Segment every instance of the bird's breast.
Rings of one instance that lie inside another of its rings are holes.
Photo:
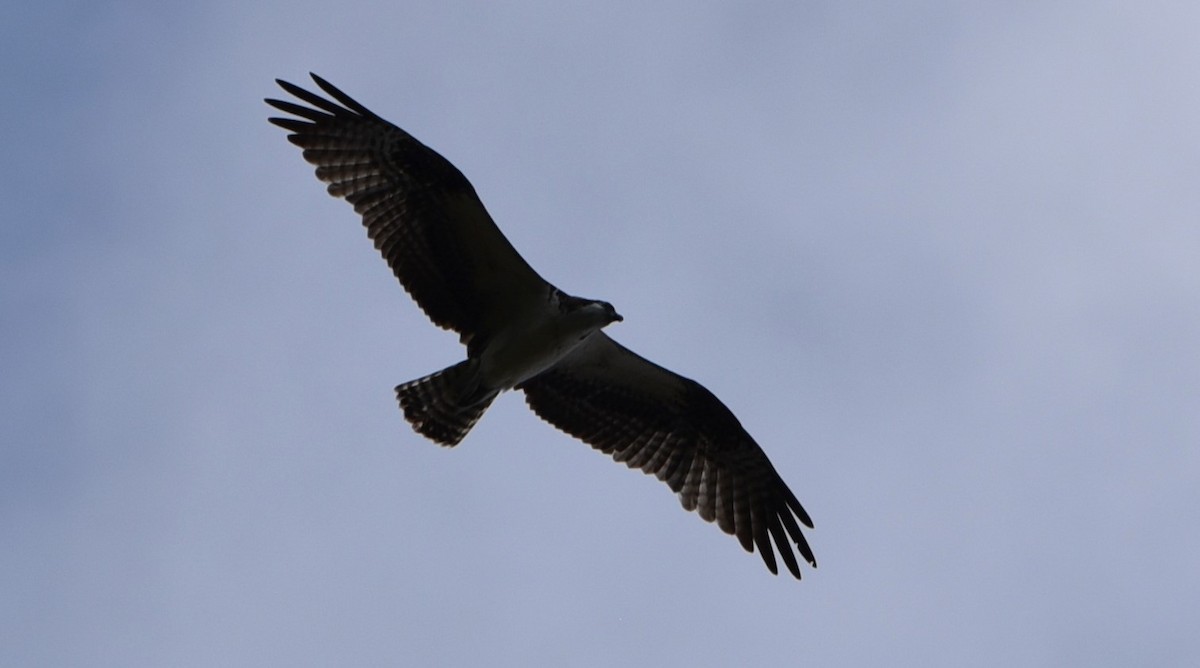
[[[575,348],[589,332],[580,332],[561,319],[548,318],[515,325],[493,337],[480,356],[482,380],[488,387],[496,389],[509,389],[551,367]]]

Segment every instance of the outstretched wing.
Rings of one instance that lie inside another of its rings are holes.
[[[631,467],[656,476],[677,493],[685,510],[696,510],[705,521],[715,521],[722,530],[737,537],[747,552],[757,550],[772,573],[778,573],[772,541],[792,575],[802,577],[792,546],[815,568],[816,561],[798,523],[813,528],[811,519],[760,448],[724,404],[700,384],[662,368],[624,348],[599,331],[552,368],[520,385],[533,412],[557,427]]]
[[[267,98],[268,105],[299,118],[269,118],[270,122],[291,131],[288,140],[303,149],[303,157],[316,167],[316,177],[328,184],[328,192],[351,203],[362,218],[368,234],[406,290],[436,325],[456,331],[469,346],[477,334],[486,334],[528,300],[543,300],[549,286],[523,259],[495,225],[466,177],[451,163],[400,128],[384,120],[314,73],[312,78],[331,100],[279,79],[281,88],[312,107]]]

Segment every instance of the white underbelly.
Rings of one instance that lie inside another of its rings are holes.
[[[580,332],[565,332],[553,323],[546,323],[542,326],[520,331],[507,333],[490,342],[480,357],[482,382],[491,389],[508,389],[548,369],[569,353],[582,340]]]

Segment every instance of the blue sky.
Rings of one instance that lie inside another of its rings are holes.
[[[756,3],[207,3],[196,6],[112,2],[7,6],[0,16],[5,138],[0,236],[0,411],[0,663],[7,665],[789,665],[1181,665],[1200,658],[1194,623],[1200,612],[1200,138],[1200,10],[1183,3]],[[311,69],[449,157],[472,181],[502,229],[538,272],[569,292],[610,300],[626,318],[610,334],[639,353],[704,383],[737,413],[816,520],[810,539],[821,566],[798,583],[769,573],[733,539],[681,510],[666,486],[614,463],[536,419],[517,395],[502,397],[460,447],[444,450],[412,433],[393,402],[392,387],[463,358],[454,336],[430,326],[389,274],[348,206],[327,196],[263,105],[278,76],[303,84]]]

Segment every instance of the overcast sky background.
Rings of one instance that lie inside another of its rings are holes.
[[[1194,3],[808,3],[592,2],[456,3],[8,2],[0,12],[3,160],[0,182],[0,664],[121,666],[404,665],[1184,665],[1200,660],[1200,11]],[[821,566],[799,582],[772,575],[733,539],[682,510],[666,485],[616,464],[536,419],[517,395],[503,396],[458,449],[442,449],[412,433],[394,403],[392,387],[463,358],[454,336],[431,326],[390,275],[346,203],[329,198],[262,102],[280,77],[305,85],[312,69],[447,156],[469,176],[504,232],[538,271],[568,292],[611,300],[627,319],[610,332],[629,347],[706,385],[736,412],[815,519],[810,539]]]

